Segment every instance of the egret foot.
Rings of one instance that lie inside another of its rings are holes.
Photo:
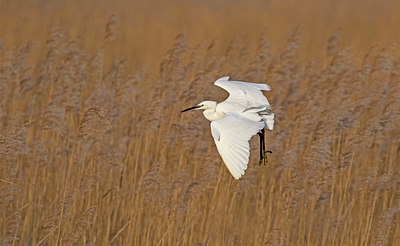
[[[265,151],[264,149],[263,154],[262,160],[261,158],[260,160],[260,164],[259,164],[260,166],[262,161],[265,167],[267,163],[268,165],[268,159],[267,154],[272,154],[272,151]]]
[[[265,167],[266,163],[265,165],[265,159],[264,158],[260,158],[259,162],[259,166],[261,166],[263,163]]]
[[[260,158],[259,165],[260,166],[263,164],[265,167],[268,162],[268,159],[266,155],[265,158],[264,156],[261,160]]]

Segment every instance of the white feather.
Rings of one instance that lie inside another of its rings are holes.
[[[264,122],[254,122],[236,113],[229,113],[223,118],[211,122],[211,132],[217,147],[218,151],[231,174],[235,179],[239,179],[247,168],[250,150],[249,143],[250,138],[257,133],[260,129],[264,128]]]
[[[266,97],[263,95],[262,90],[269,91],[270,87],[266,84],[251,83],[245,82],[233,81],[229,81],[229,77],[222,77],[214,82],[214,86],[215,85],[224,89],[230,93],[229,97],[223,102],[217,105],[222,109],[231,111],[235,112],[242,111],[251,111],[258,112],[270,109],[270,105]]]

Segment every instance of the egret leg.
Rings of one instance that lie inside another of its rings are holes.
[[[261,130],[262,134],[262,140],[263,144],[262,147],[263,153],[265,156],[265,130],[263,129]]]
[[[263,163],[265,167],[266,163],[268,163],[268,161],[265,149],[265,130],[263,129],[261,130],[262,134],[262,147],[263,159]]]
[[[264,154],[263,153],[263,135],[261,131],[257,133],[259,135],[260,139],[260,156],[259,165],[261,165],[263,158]]]

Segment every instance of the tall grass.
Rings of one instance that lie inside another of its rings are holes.
[[[118,15],[103,18],[101,39],[97,39],[95,48],[88,48],[85,35],[71,35],[61,20],[55,21],[47,31],[46,41],[34,41],[12,46],[6,44],[0,52],[0,209],[0,245],[299,245],[399,245],[400,177],[400,106],[399,59],[396,45],[376,45],[361,53],[344,46],[345,31],[332,32],[324,44],[323,57],[310,62],[301,42],[308,26],[293,28],[290,33],[279,33],[287,38],[281,48],[274,48],[265,33],[254,33],[250,41],[245,33],[236,35],[230,40],[212,38],[193,43],[190,31],[177,34],[172,44],[162,57],[147,65],[129,64],[130,58],[118,58],[115,47],[121,44],[124,28]],[[232,178],[218,154],[209,131],[209,123],[197,112],[180,115],[180,109],[206,99],[223,100],[227,93],[211,85],[215,79],[227,75],[236,80],[267,82],[273,90],[267,93],[276,117],[275,129],[267,134],[267,148],[273,151],[268,166],[258,166],[258,144],[256,138],[251,141],[252,150],[249,166],[243,179],[237,181]],[[153,48],[151,42],[145,49]]]

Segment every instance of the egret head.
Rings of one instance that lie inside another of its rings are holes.
[[[203,110],[211,109],[215,108],[217,104],[215,101],[204,101],[195,106],[182,110],[181,112],[185,112],[191,110],[196,110],[205,109]]]

